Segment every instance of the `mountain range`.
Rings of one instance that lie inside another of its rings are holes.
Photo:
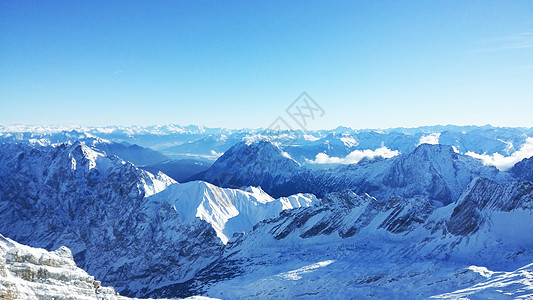
[[[193,125],[187,126],[173,125],[151,126],[112,126],[98,127],[76,126],[39,126],[17,125],[0,125],[0,142],[19,142],[24,141],[36,144],[47,145],[77,140],[96,139],[145,147],[161,152],[171,158],[202,158],[214,160],[238,142],[268,139],[278,144],[297,161],[301,163],[315,159],[317,154],[324,153],[331,157],[343,157],[356,150],[374,150],[384,147],[404,153],[412,152],[420,143],[438,143],[455,147],[461,153],[468,152],[491,155],[496,153],[507,156],[519,151],[529,137],[533,137],[533,128],[478,126],[466,126],[442,125],[413,128],[371,129],[354,129],[347,127],[340,127],[330,130],[300,131],[277,131],[269,129],[241,129],[209,128]]]
[[[533,132],[526,128],[436,126],[413,129],[398,128],[380,131],[339,128],[330,131],[300,132],[212,129],[194,126],[75,128],[40,128],[24,126],[2,126],[0,133],[0,294],[22,299],[57,293],[73,295],[69,299],[116,299],[115,291],[130,297],[186,297],[199,295],[224,299],[323,298],[385,298],[389,299],[519,297],[533,297],[531,265],[533,261],[533,188],[529,147]],[[163,165],[181,179],[179,183],[156,167]],[[102,295],[93,294],[99,285],[115,288],[101,288]],[[81,282],[79,291],[71,289],[72,282]],[[192,169],[198,161],[204,162],[200,169]]]

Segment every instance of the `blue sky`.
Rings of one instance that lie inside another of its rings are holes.
[[[308,92],[325,111],[324,116],[309,123],[309,128],[333,128],[340,125],[358,128],[380,128],[442,124],[465,124],[507,126],[533,126],[533,1],[338,1],[333,5],[326,1],[109,1],[0,1],[0,123],[108,125],[113,124],[198,124],[213,127],[266,127],[279,116],[284,116],[285,109],[303,91]]]

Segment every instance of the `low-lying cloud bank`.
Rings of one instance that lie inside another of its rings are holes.
[[[441,133],[431,133],[431,134],[424,136],[421,137],[418,145],[425,144],[439,144],[439,140]]]
[[[363,150],[357,150],[353,151],[344,158],[335,157],[331,157],[325,153],[321,153],[317,154],[314,160],[309,160],[310,163],[319,164],[354,164],[365,158],[371,159],[376,157],[391,158],[395,156],[399,155],[399,151],[395,150],[391,150],[384,146],[373,151],[369,149]]]
[[[533,156],[533,137],[528,137],[524,145],[519,149],[521,150],[516,151],[509,156],[504,156],[498,153],[495,153],[491,155],[485,154],[478,154],[470,151],[465,153],[465,154],[474,158],[481,159],[484,164],[494,166],[501,171],[507,170],[513,166],[518,162],[522,160]]]

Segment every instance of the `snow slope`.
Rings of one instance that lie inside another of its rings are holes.
[[[439,295],[432,296],[431,299],[519,299],[533,299],[533,264],[529,264],[512,272],[493,272],[483,267],[471,266],[467,268],[487,278],[481,282],[463,289]]]

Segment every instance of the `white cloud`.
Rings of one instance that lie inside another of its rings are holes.
[[[494,153],[493,155],[483,154],[478,154],[470,151],[465,154],[474,158],[481,159],[484,164],[494,166],[501,171],[505,171],[513,166],[518,162],[522,160],[533,156],[533,137],[528,137],[524,145],[520,149],[509,156],[504,156],[498,153]]]
[[[391,150],[384,146],[373,151],[369,149],[363,150],[357,150],[353,151],[344,158],[335,157],[331,157],[324,153],[320,153],[316,155],[315,160],[307,160],[311,163],[320,164],[354,164],[365,158],[373,158],[377,157],[390,158],[399,155],[399,151],[395,150]]]
[[[439,140],[441,133],[431,133],[431,134],[424,136],[421,137],[418,145],[425,144],[439,144]]]
[[[214,150],[212,150],[210,151],[212,156],[219,157],[223,155],[225,153],[223,152],[217,152]]]

